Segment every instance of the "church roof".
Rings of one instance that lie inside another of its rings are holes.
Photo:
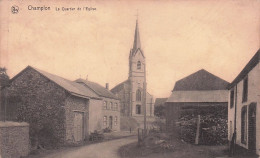
[[[138,20],[136,20],[136,24],[135,33],[133,46],[133,50],[135,50],[139,48],[141,48],[140,35],[139,33]]]
[[[203,69],[200,70],[176,82],[174,87],[173,91],[192,91],[199,90],[197,91],[204,90],[225,90],[227,86],[229,83],[226,81],[218,77]]]
[[[98,95],[101,97],[111,98],[114,99],[118,99],[114,94],[104,87],[100,85],[97,83],[82,79],[78,79],[74,82],[81,83],[82,83],[92,90]]]
[[[143,51],[141,49],[141,44],[139,30],[138,24],[138,20],[136,20],[136,24],[135,31],[134,39],[133,48],[131,49],[130,56],[135,56],[135,55],[139,50],[144,57]]]
[[[123,88],[124,90],[124,85],[126,84],[130,84],[130,80],[127,80],[117,85],[113,88],[111,90],[112,93],[116,93],[122,90]]]

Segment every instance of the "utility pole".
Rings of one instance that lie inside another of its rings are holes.
[[[144,76],[143,91],[143,98],[144,112],[144,132],[146,136],[147,131],[147,127],[145,126],[147,126],[146,121],[146,83],[147,85],[146,80],[146,65],[144,62]]]

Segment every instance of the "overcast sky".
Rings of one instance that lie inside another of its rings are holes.
[[[133,45],[136,16],[138,8],[140,36],[142,48],[146,57],[147,71],[148,91],[156,97],[168,97],[176,81],[203,68],[225,80],[231,82],[238,74],[260,47],[260,0],[237,1],[233,0],[225,1],[204,0],[148,1],[134,1],[130,2],[122,1],[62,1],[58,2],[29,0],[0,0],[1,32],[0,65],[7,68],[9,76],[12,77],[29,65],[71,80],[88,77],[89,80],[94,81],[102,85],[109,82],[111,88],[128,78],[128,58],[130,50]],[[55,11],[55,7],[92,7],[98,9],[95,11]],[[28,10],[28,5],[50,7],[51,11],[36,11]],[[20,8],[18,14],[11,14],[11,8],[14,4]]]

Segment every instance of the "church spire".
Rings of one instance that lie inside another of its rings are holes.
[[[139,48],[141,48],[140,36],[139,31],[138,22],[138,18],[136,21],[135,36],[134,37],[133,50],[135,50]]]

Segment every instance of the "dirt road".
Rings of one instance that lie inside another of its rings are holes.
[[[73,150],[65,151],[58,153],[52,154],[45,157],[48,158],[119,158],[117,152],[120,147],[134,142],[138,140],[137,139],[134,135],[134,137],[131,137],[114,140],[90,145],[81,147],[77,149]]]

